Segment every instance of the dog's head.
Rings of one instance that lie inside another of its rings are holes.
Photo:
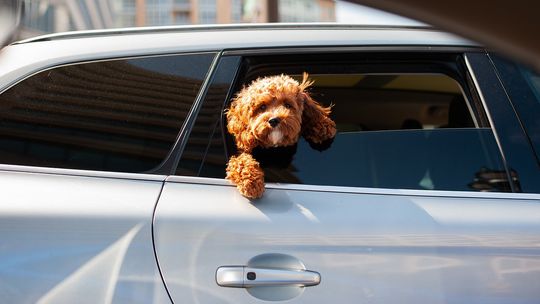
[[[258,146],[266,148],[292,145],[297,142],[301,134],[314,141],[322,141],[335,135],[335,123],[328,118],[331,108],[324,108],[312,99],[306,89],[313,83],[308,80],[308,76],[306,72],[301,83],[286,75],[271,76],[257,79],[238,93],[227,112],[228,130],[235,138],[237,146],[241,151],[249,151]],[[311,130],[330,121],[330,130],[323,130],[323,134],[317,134],[317,130]],[[306,124],[312,126],[306,128]],[[316,134],[315,137],[308,134]]]

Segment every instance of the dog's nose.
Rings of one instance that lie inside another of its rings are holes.
[[[279,124],[280,120],[279,118],[273,118],[268,121],[269,123],[272,127],[276,127]]]

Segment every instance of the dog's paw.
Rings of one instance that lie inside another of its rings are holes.
[[[251,199],[259,198],[263,195],[265,186],[264,185],[264,173],[258,162],[253,157],[253,156],[247,153],[243,153],[239,155],[231,157],[227,167],[227,174],[226,178],[230,180],[236,185],[239,192],[244,196]]]
[[[241,194],[247,198],[252,199],[257,199],[263,196],[263,194],[265,190],[264,180],[262,179],[259,178],[255,179],[248,179],[244,180],[240,183],[237,186],[237,188],[240,193]]]

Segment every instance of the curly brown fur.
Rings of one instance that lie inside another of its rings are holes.
[[[334,137],[336,133],[336,126],[334,121],[329,118],[331,107],[324,108],[310,97],[306,95],[306,100],[304,105],[303,118],[304,123],[302,129],[302,135],[309,141],[318,144],[322,143],[325,141]]]
[[[286,75],[271,76],[257,79],[238,93],[227,112],[227,126],[229,133],[233,135],[238,149],[241,154],[236,157],[231,157],[227,169],[227,179],[231,180],[237,187],[241,194],[249,198],[260,198],[264,191],[264,174],[258,162],[250,155],[255,147],[265,148],[290,146],[296,143],[301,134],[309,141],[319,143],[334,137],[336,132],[335,124],[329,117],[331,107],[323,107],[309,96],[307,88],[314,83],[308,79],[308,74],[304,73],[301,83]]]
[[[251,154],[245,153],[241,153],[240,155],[231,157],[227,166],[227,174],[226,178],[230,180],[237,185],[237,189],[243,196],[254,199],[260,197],[264,191],[264,173],[259,164],[252,156]]]

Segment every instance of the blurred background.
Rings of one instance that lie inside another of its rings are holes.
[[[250,23],[283,22],[333,22],[378,25],[376,24],[411,25],[418,25],[422,23],[378,10],[345,1],[325,0],[24,0],[24,15],[21,21],[21,27],[16,40],[23,39],[43,34],[79,30],[105,29],[129,27],[184,25],[205,24]]]

